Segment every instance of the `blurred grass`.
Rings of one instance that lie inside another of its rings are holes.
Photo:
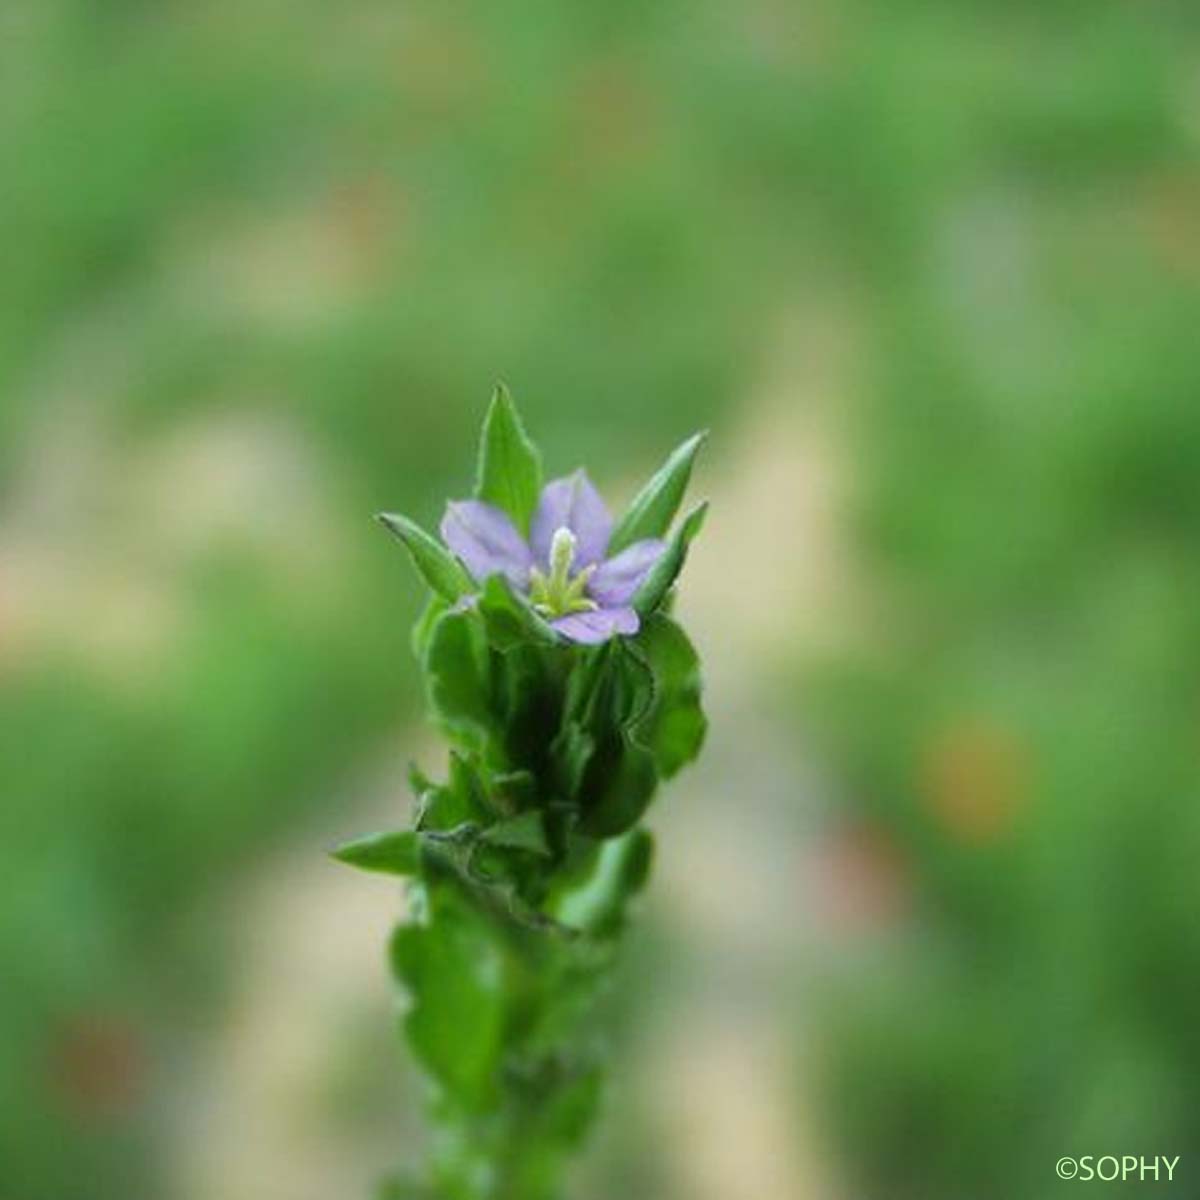
[[[805,718],[837,774],[830,843],[851,869],[843,885],[877,897],[866,931],[836,950],[810,1000],[820,1111],[853,1188],[866,1197],[1057,1195],[1053,1164],[1061,1154],[1114,1153],[1120,1144],[1187,1157],[1196,1143],[1196,1042],[1185,1014],[1200,962],[1189,929],[1196,902],[1196,712],[1200,712],[1196,476],[1200,460],[1200,354],[1186,326],[1200,294],[1193,196],[1197,178],[1196,24],[1178,8],[1111,6],[981,15],[924,6],[882,32],[875,108],[909,122],[874,144],[886,156],[909,150],[891,221],[875,226],[874,262],[861,267],[875,317],[872,380],[852,418],[860,568],[871,589],[852,652],[808,667]]]
[[[649,463],[683,429],[710,420],[755,329],[749,297],[768,298],[731,243],[712,254],[712,236],[733,198],[688,114],[700,64],[673,36],[679,13],[529,5],[502,15],[488,6],[226,3],[184,7],[50,2],[6,8],[2,46],[0,369],[6,608],[0,758],[5,790],[1,951],[11,970],[1,1000],[6,1065],[0,1083],[0,1149],[9,1187],[29,1197],[163,1194],[155,1151],[171,1030],[207,1020],[221,989],[223,934],[196,934],[195,906],[316,804],[393,725],[410,684],[403,654],[416,596],[398,556],[366,522],[376,508],[405,508],[434,523],[441,497],[463,489],[476,418],[497,376],[513,382],[553,460],[566,469],[586,450],[600,471],[632,472],[631,446]]]
[[[1200,272],[1200,22],[1185,4],[875,2],[430,3],[215,0],[190,6],[12,0],[0,21],[0,662],[1,889],[0,1152],[9,1189],[32,1200],[168,1194],[159,1159],[171,1039],[220,1010],[223,938],[195,919],[227,880],[319,807],[413,702],[403,636],[417,600],[403,565],[365,518],[384,506],[436,521],[442,496],[462,490],[476,418],[496,377],[510,382],[553,463],[624,480],[692,427],[734,423],[789,306],[835,293],[859,339],[861,392],[840,415],[862,490],[859,533],[884,650],[839,669],[819,703],[850,819],[883,831],[955,946],[969,944],[988,970],[942,987],[920,953],[903,957],[896,987],[981,1012],[959,1043],[906,1021],[907,1000],[884,1004],[877,1041],[846,1015],[843,1047],[883,1046],[848,1063],[851,1156],[883,1195],[900,1160],[922,1198],[962,1189],[958,1171],[903,1158],[911,1136],[935,1141],[940,1120],[968,1120],[980,1155],[1012,1141],[955,1065],[1013,1060],[1011,991],[1034,1022],[1120,998],[1113,1055],[1159,1083],[1173,1118],[1157,1131],[1188,1138],[1190,927],[1194,695],[1199,353],[1189,332]],[[1076,1084],[1046,1101],[1048,1128],[1097,1082],[1075,1070],[1090,1039],[1010,1084],[1067,1072]],[[973,849],[977,831],[1003,827],[1009,790],[1036,814],[1018,841]],[[930,816],[913,773],[924,755],[932,767],[963,848]],[[910,1089],[944,1061],[942,1090],[925,1125],[904,1124]],[[982,816],[957,780],[999,772]],[[1027,1194],[1042,1188],[1041,1145],[1030,1139]],[[888,1051],[901,1063],[877,1106],[859,1104],[884,1079]],[[1070,986],[1056,948],[1075,945]],[[1137,954],[1113,959],[1106,929]]]

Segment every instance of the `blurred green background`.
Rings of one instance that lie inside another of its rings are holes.
[[[508,380],[553,468],[588,464],[616,498],[688,431],[715,427],[699,485],[715,505],[681,608],[710,664],[711,752],[661,804],[659,878],[627,966],[609,1119],[577,1181],[580,1197],[947,1200],[1059,1194],[1060,1155],[1181,1155],[1181,1177],[1199,1152],[1200,788],[1200,11],[1180,1],[650,0],[604,4],[273,0],[6,0],[0,21],[0,1194],[19,1200],[313,1200],[364,1195],[372,1177],[419,1146],[419,1093],[395,1042],[381,944],[400,897],[323,859],[324,846],[405,812],[404,762],[440,754],[422,731],[406,636],[420,599],[401,555],[367,519],[384,507],[436,522],[444,498],[467,489],[477,422],[495,379]]]

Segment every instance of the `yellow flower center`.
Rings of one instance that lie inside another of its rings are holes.
[[[548,576],[536,567],[532,569],[530,579],[530,599],[535,609],[544,616],[554,619],[574,613],[595,610],[598,606],[585,595],[587,584],[595,568],[589,565],[572,577],[571,572],[576,553],[577,540],[568,528],[560,527],[554,534],[550,554],[550,570]]]

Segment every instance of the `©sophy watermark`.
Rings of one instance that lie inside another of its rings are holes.
[[[1078,1158],[1067,1156],[1060,1158],[1056,1164],[1056,1173],[1061,1179],[1085,1181],[1099,1180],[1106,1182],[1133,1179],[1172,1182],[1181,1157],[1177,1155],[1172,1158],[1160,1155],[1150,1157],[1130,1155],[1115,1156],[1111,1155],[1098,1156],[1086,1155]]]

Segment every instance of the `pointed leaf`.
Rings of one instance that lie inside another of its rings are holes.
[[[377,519],[405,545],[418,571],[429,586],[445,599],[453,603],[471,590],[470,580],[452,554],[439,542],[410,519],[400,514],[379,513]]]
[[[370,871],[401,876],[412,876],[418,872],[420,861],[419,835],[414,831],[407,830],[369,835],[341,845],[331,852],[332,856],[339,861]]]
[[[692,436],[674,450],[662,466],[637,495],[613,532],[607,549],[610,558],[639,540],[665,537],[680,506],[688,484],[696,455],[708,436],[706,431]]]
[[[515,405],[506,387],[502,384],[496,387],[483,427],[475,493],[477,498],[497,506],[507,512],[523,535],[528,536],[530,519],[537,505],[541,489],[542,473],[540,454],[525,432]]]
[[[675,532],[662,556],[652,569],[632,601],[635,609],[643,618],[660,606],[665,599],[684,565],[690,544],[702,527],[708,510],[708,502],[704,501],[692,510]]]

